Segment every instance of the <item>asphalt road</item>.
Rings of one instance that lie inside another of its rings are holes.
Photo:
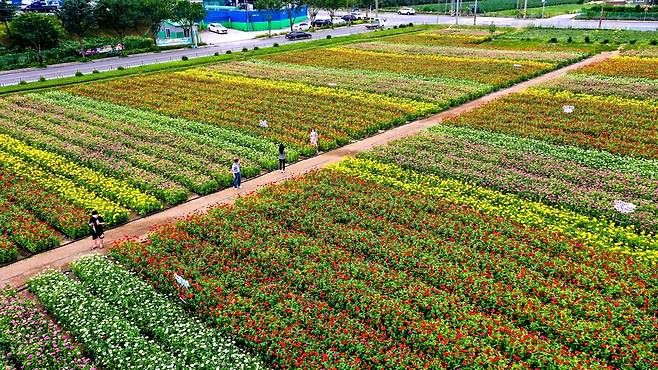
[[[252,49],[256,46],[260,48],[269,47],[276,42],[280,44],[289,43],[284,36],[277,36],[269,39],[265,38],[242,40],[201,47],[196,49],[186,49],[172,50],[159,53],[152,53],[133,55],[126,57],[101,59],[83,63],[79,62],[55,65],[44,68],[32,68],[0,72],[0,86],[19,84],[23,80],[29,82],[36,81],[41,77],[49,79],[73,76],[78,71],[86,74],[91,73],[95,70],[100,71],[116,70],[119,66],[126,68],[179,60],[184,56],[191,58],[213,55],[215,53],[224,53],[228,50],[239,51],[244,47]],[[542,19],[528,19],[477,17],[477,25],[488,25],[522,27],[531,25],[543,27],[570,28],[585,28],[594,29],[598,27],[598,21],[580,20],[574,20],[572,15]],[[379,16],[386,19],[387,26],[392,26],[412,22],[416,24],[450,24],[473,25],[473,17],[459,17],[458,21],[454,17],[419,14],[412,16],[401,16],[394,13],[380,13]],[[658,22],[618,21],[604,21],[602,28],[611,29],[622,29],[648,31],[658,31]],[[363,25],[317,31],[313,35],[313,39],[325,38],[328,34],[335,37],[368,32]],[[293,42],[305,42],[308,40],[301,40]]]

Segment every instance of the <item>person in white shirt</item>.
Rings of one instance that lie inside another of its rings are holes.
[[[313,128],[310,134],[310,142],[312,146],[317,147],[318,145],[318,134],[316,130],[314,129]]]
[[[232,166],[231,170],[234,176],[234,178],[233,185],[235,189],[241,188],[241,175],[239,159],[236,158]]]

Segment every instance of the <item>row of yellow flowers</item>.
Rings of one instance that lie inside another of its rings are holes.
[[[178,74],[192,76],[196,78],[210,78],[220,83],[245,84],[260,86],[266,88],[287,90],[316,95],[318,94],[352,99],[355,103],[364,102],[383,104],[394,107],[408,113],[415,113],[432,111],[435,107],[433,104],[422,102],[400,97],[382,96],[382,95],[355,90],[331,87],[327,86],[316,86],[303,83],[286,81],[255,78],[221,73],[205,68],[196,68],[175,72]]]
[[[91,169],[80,166],[56,154],[35,148],[4,134],[0,134],[0,151],[17,156],[31,163],[33,167],[39,166],[47,171],[67,178],[87,189],[114,201],[123,206],[136,211],[142,215],[162,208],[162,204],[154,197],[144,193],[121,180],[113,179]]]
[[[0,151],[0,166],[2,166],[15,175],[22,177],[40,184],[45,188],[60,196],[64,199],[79,207],[89,210],[97,210],[104,218],[108,222],[113,224],[127,221],[129,217],[129,210],[120,206],[115,203],[89,191],[70,180],[62,176],[44,171],[36,166],[10,154]]]
[[[558,91],[542,88],[534,88],[523,91],[521,94],[542,98],[551,99],[576,99],[580,102],[590,103],[594,105],[601,104],[614,104],[625,107],[633,108],[658,109],[658,101],[654,100],[641,100],[628,98],[615,95],[594,95],[583,93],[574,92],[566,90]]]
[[[445,179],[437,176],[405,170],[398,166],[365,159],[350,159],[333,166],[333,169],[373,182],[414,192],[438,197],[451,202],[463,204],[490,215],[501,216],[530,227],[540,228],[568,235],[581,242],[610,250],[634,255],[639,259],[650,261],[655,264],[658,260],[658,239],[655,235],[639,232],[633,226],[621,227],[605,220],[584,216],[574,212],[523,199],[511,194],[505,194],[497,191],[451,179]]]

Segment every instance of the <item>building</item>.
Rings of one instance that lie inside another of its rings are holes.
[[[290,28],[290,24],[287,11],[284,9],[276,11],[261,11],[253,9],[253,0],[247,0],[251,2],[243,2],[239,4],[235,1],[231,0],[203,0],[204,6],[208,13],[204,23],[221,23],[223,26],[244,31],[264,31],[268,30],[268,18],[271,18],[271,27],[273,30]],[[305,6],[292,14],[293,23],[298,23],[307,19],[307,7]]]
[[[158,46],[164,46],[183,45],[187,44],[191,45],[193,42],[192,38],[190,34],[190,30],[183,28],[181,24],[175,22],[169,21],[164,21],[161,25],[159,32],[158,32],[156,41]]]

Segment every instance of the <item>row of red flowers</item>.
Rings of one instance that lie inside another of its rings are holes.
[[[191,280],[191,290],[180,292],[188,304],[279,368],[383,368],[489,366],[505,368],[515,363],[525,367],[544,367],[549,365],[647,368],[658,365],[658,352],[655,344],[658,276],[654,268],[624,256],[583,246],[560,235],[527,229],[506,220],[486,216],[466,207],[444,203],[440,199],[415,196],[326,171],[268,189],[261,194],[241,200],[235,207],[223,207],[157,230],[145,244],[127,240],[114,248],[114,255],[134,268],[161,290],[177,291],[173,271]]]

